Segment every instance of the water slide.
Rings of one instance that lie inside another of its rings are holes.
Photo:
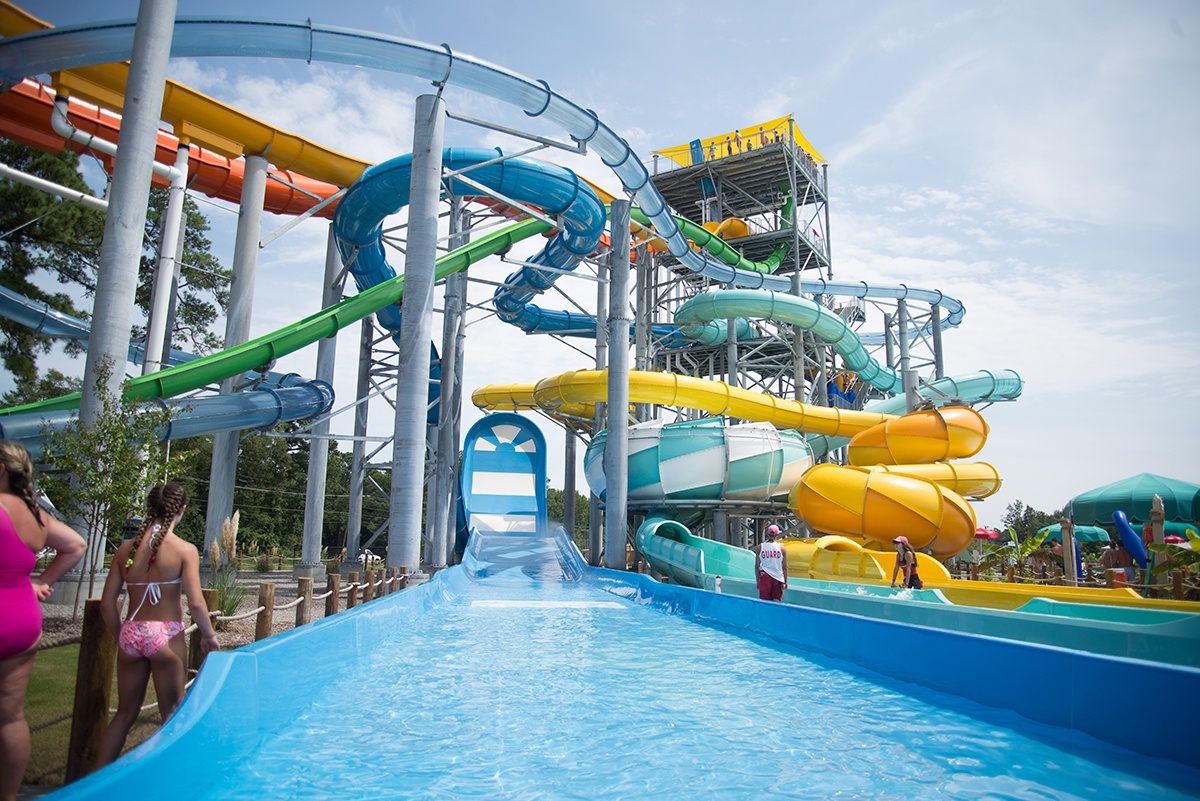
[[[211,19],[178,20],[171,50],[177,56],[222,56],[252,52],[258,56],[337,62],[401,72],[435,81],[464,86],[512,104],[534,117],[543,116],[557,124],[565,133],[598,153],[636,200],[646,222],[666,244],[667,250],[688,268],[721,283],[786,292],[792,288],[789,278],[739,267],[713,259],[703,250],[695,251],[649,179],[649,173],[624,140],[594,114],[553,91],[548,86],[487,63],[431,45],[307,23]],[[118,22],[43,31],[15,37],[0,44],[0,71],[15,81],[28,75],[86,68],[127,58],[131,49],[133,22]],[[962,304],[937,291],[899,287],[871,287],[861,282],[818,281],[805,283],[801,291],[860,297],[904,298],[939,305],[946,311],[948,324],[956,324],[963,314]],[[718,239],[699,225],[696,240]]]
[[[88,151],[88,145],[64,137],[53,129],[53,121],[56,93],[44,84],[27,78],[0,95],[0,135],[47,152],[58,152],[66,148],[82,153]],[[239,202],[245,161],[191,144],[188,165],[188,189],[233,203]],[[268,171],[274,180],[267,180],[264,209],[276,214],[297,215],[307,211],[338,191],[338,186],[292,171],[273,168]],[[73,129],[116,145],[122,119],[119,115],[73,97],[67,97],[67,122]],[[156,162],[165,165],[174,165],[180,139],[170,131],[160,130],[157,141]],[[316,212],[317,216],[332,216],[334,203]],[[111,172],[111,157],[97,154]],[[156,186],[167,186],[166,180],[156,174],[154,179]]]
[[[957,406],[937,408],[895,419],[887,413],[814,406],[730,386],[721,382],[666,373],[630,371],[630,403],[647,403],[686,408],[849,441],[856,455],[862,447],[876,462],[892,462],[886,469],[866,470],[827,465],[807,471],[812,479],[793,482],[779,492],[791,491],[790,506],[817,530],[890,542],[900,524],[917,547],[928,547],[941,559],[962,551],[973,539],[976,523],[973,511],[959,493],[984,498],[999,489],[999,475],[986,463],[958,465],[945,461],[975,455],[986,440],[987,426],[972,408]],[[482,409],[540,408],[551,414],[583,415],[589,405],[607,398],[606,371],[577,371],[546,378],[534,385],[488,386],[475,390],[471,400]],[[584,462],[593,491],[603,498],[604,475],[591,467],[601,464],[603,438],[595,438]],[[975,401],[1020,391],[1020,379],[987,383],[992,395],[968,398]],[[641,480],[640,471],[661,471],[656,463],[634,462],[631,455],[630,492]],[[710,491],[702,500],[715,501],[729,481],[718,473],[704,484]],[[671,466],[672,476],[680,469],[678,463]],[[697,453],[708,448],[697,443]]]
[[[211,766],[204,779],[183,789],[184,797],[203,797],[215,783],[227,782],[238,760],[255,748],[264,733],[282,730],[304,713],[324,674],[313,661],[313,653],[327,653],[340,660],[347,647],[360,650],[415,612],[464,592],[466,569],[445,570],[427,586],[234,653],[212,655],[184,706],[134,760],[125,760],[65,790],[63,798],[104,797],[124,786],[187,770],[198,758]],[[876,621],[795,614],[784,608],[772,608],[771,622],[757,622],[757,603],[650,583],[638,576],[624,576],[583,568],[587,579],[617,596],[700,617],[863,663],[873,669],[987,703],[997,703],[994,692],[974,692],[975,683],[961,681],[976,665],[1015,655],[988,638],[955,637],[952,642],[926,640],[925,633]],[[655,197],[646,187],[645,172],[618,138],[594,116],[552,92],[548,87],[438,47],[393,41],[375,34],[340,31],[301,23],[275,29],[239,27],[219,25],[176,38],[179,55],[228,54],[235,39],[251,47],[262,37],[255,54],[363,62],[481,88],[536,115],[545,115],[599,150],[644,204]],[[1020,657],[1030,670],[1070,671],[1082,696],[1094,697],[1112,685],[1114,670],[1128,686],[1144,686],[1154,682],[1196,684],[1192,672],[1172,671],[1133,660],[1100,660],[1079,652],[1021,646]],[[1068,699],[1069,710],[1016,700],[1007,699],[1032,719],[1061,724],[1063,720],[1090,734],[1148,754],[1169,755],[1193,765],[1194,755],[1176,746],[1187,739],[1172,726],[1156,727],[1148,734],[1124,737],[1125,729],[1112,727],[1107,714],[1096,714]],[[926,647],[942,656],[942,663],[914,667]],[[128,57],[128,42],[123,40],[116,53],[99,56],[99,62]],[[680,250],[688,248],[664,221],[669,246]],[[870,653],[834,644],[872,643]],[[467,567],[479,564],[484,554],[473,547]],[[385,294],[393,289],[388,281],[365,293]],[[826,621],[836,621],[842,636],[834,637]],[[0,65],[8,58],[5,43],[0,43]],[[706,265],[704,257],[683,256]],[[395,62],[397,53],[410,58]]]
[[[464,497],[474,531],[463,564],[439,572],[430,582],[234,651],[211,653],[183,704],[166,724],[133,754],[59,791],[62,800],[110,798],[116,792],[205,764],[209,768],[175,791],[180,800],[262,794],[268,774],[277,792],[279,775],[255,769],[265,744],[305,742],[302,752],[324,764],[337,758],[324,729],[305,725],[318,706],[342,703],[330,696],[330,675],[354,678],[354,664],[371,666],[398,630],[412,627],[414,618],[439,622],[482,608],[502,606],[509,618],[528,621],[529,635],[497,642],[496,660],[528,659],[528,642],[547,633],[549,609],[572,609],[586,616],[638,604],[744,636],[765,638],[861,665],[867,670],[1014,711],[1032,720],[1071,728],[1125,748],[1190,765],[1200,764],[1187,744],[1186,726],[1177,715],[1143,733],[1111,725],[1111,715],[1093,702],[1115,682],[1132,687],[1168,682],[1181,693],[1200,687],[1200,672],[1170,660],[1173,654],[1194,655],[1195,616],[1140,609],[1140,629],[1130,621],[1106,627],[1094,618],[1041,615],[1022,618],[936,605],[887,601],[871,596],[793,586],[788,591],[792,605],[778,605],[654,582],[643,576],[588,567],[561,528],[548,534],[545,513],[545,444],[536,426],[516,415],[500,413],[482,418],[467,434],[464,446]],[[984,665],[1016,661],[1039,675],[1071,674],[1074,691],[1052,705],[1038,693],[996,694],[988,684],[964,680]],[[434,787],[439,778],[417,772],[388,778],[417,793]],[[1019,641],[996,633],[1017,629],[1031,633]],[[309,797],[308,785],[287,784],[294,795]],[[482,764],[485,775],[497,773],[497,764]],[[417,664],[416,686],[428,681]],[[1042,736],[1039,749],[1055,747]],[[590,670],[583,660],[575,672]]]

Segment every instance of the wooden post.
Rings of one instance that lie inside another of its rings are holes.
[[[364,584],[362,602],[366,603],[374,599],[374,569],[369,567],[364,567]]]
[[[1183,575],[1182,571],[1176,570],[1171,573],[1172,578],[1173,592],[1172,597],[1176,600],[1184,600]]]
[[[1055,574],[1053,583],[1056,585],[1061,586],[1063,585],[1063,568],[1059,565],[1055,565]]]
[[[72,726],[70,734],[65,778],[67,782],[72,782],[90,773],[95,765],[99,742],[108,720],[110,697],[116,654],[116,642],[104,624],[101,614],[101,602],[97,599],[87,599],[85,604],[76,679]]]
[[[347,609],[351,608],[357,605],[358,601],[358,590],[357,585],[359,578],[359,572],[348,572],[348,579]]]
[[[271,636],[272,630],[275,589],[274,583],[262,582],[259,586],[259,594],[258,605],[264,608],[259,613],[256,620],[255,642]]]
[[[326,587],[327,591],[331,593],[325,600],[325,617],[329,617],[337,613],[339,608],[340,582],[340,572],[331,572],[327,574],[327,583]]]
[[[407,566],[401,566],[397,568],[399,579],[398,588],[402,590],[408,588],[408,571]]]
[[[188,668],[192,670],[199,670],[206,656],[200,647],[203,636],[202,631],[198,628],[190,634],[188,649]],[[210,622],[213,614],[217,612],[217,604],[219,596],[218,591],[213,588],[203,588],[202,593],[206,607],[210,614]]]
[[[1105,586],[1110,589],[1116,588],[1116,569],[1110,568],[1105,570]]]
[[[979,579],[978,565],[973,563],[969,566],[970,574],[970,580],[975,581]]]
[[[313,588],[313,581],[311,577],[299,577],[297,580],[297,592],[301,600],[296,609],[296,614],[295,625],[298,627],[309,623],[311,619]]]
[[[1011,565],[1007,569],[1007,583],[1015,583],[1015,566]]]

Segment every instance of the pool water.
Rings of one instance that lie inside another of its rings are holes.
[[[540,582],[522,575],[476,581],[465,595],[400,620],[398,631],[363,651],[355,667],[332,680],[305,711],[281,730],[263,733],[260,749],[231,767],[205,797],[218,799],[439,798],[542,799],[748,797],[879,799],[1086,799],[1187,798],[1194,773],[1164,762],[1152,781],[1144,758],[1085,737],[855,669],[846,663],[747,638],[623,600],[585,583]],[[1009,678],[993,677],[999,693]]]

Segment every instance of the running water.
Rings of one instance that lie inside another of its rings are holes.
[[[1148,780],[1145,759],[1097,741],[864,672],[832,659],[793,651],[630,603],[587,585],[504,577],[474,583],[465,595],[401,620],[394,636],[361,650],[361,662],[332,682],[307,710],[278,732],[263,732],[260,750],[233,767],[206,797],[218,799],[439,798],[597,798],[780,797],[814,799],[1183,798],[1195,774],[1166,762],[1154,767],[1161,784]],[[997,682],[997,692],[1020,692],[1010,678],[981,672],[977,680]]]

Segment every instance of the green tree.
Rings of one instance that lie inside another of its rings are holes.
[[[210,328],[227,306],[231,271],[222,267],[219,261],[211,252],[211,243],[207,236],[211,226],[192,198],[184,196],[184,248],[180,268],[179,293],[172,334],[176,346],[204,354],[220,349],[223,341]],[[151,190],[147,212],[144,246],[135,301],[139,309],[148,317],[162,231],[162,223],[169,195],[166,189]],[[136,328],[136,335],[144,338],[144,328]]]
[[[17,183],[0,180],[0,228],[6,235],[0,242],[0,285],[86,321],[90,315],[71,298],[94,294],[104,223],[104,213]],[[171,336],[185,347],[203,354],[220,347],[220,339],[210,330],[227,304],[230,274],[211,253],[208,221],[191,198],[184,198],[184,243],[179,292]],[[38,390],[54,390],[56,386],[40,386],[36,358],[52,349],[52,340],[36,336],[34,332],[12,321],[0,320],[0,358],[13,377],[19,397],[39,399]],[[79,169],[79,157],[68,149],[53,155],[15,142],[0,140],[0,161],[31,174],[91,195]],[[163,188],[150,194],[135,303],[145,317],[149,312],[150,297],[168,192]],[[65,291],[56,293],[40,290],[35,280],[43,275],[54,279]],[[64,347],[69,355],[78,355],[84,349],[77,343],[67,342]],[[135,336],[144,336],[144,328],[136,328]]]
[[[6,407],[35,402],[47,398],[57,397],[82,390],[82,379],[67,376],[52,368],[35,380],[21,383],[8,392],[0,396],[0,406]]]
[[[102,402],[96,418],[90,425],[84,425],[77,415],[61,430],[44,429],[45,459],[54,468],[43,484],[55,505],[72,519],[82,523],[87,532],[88,555],[78,577],[81,586],[86,576],[89,597],[94,594],[96,574],[102,569],[107,548],[119,544],[122,529],[126,522],[143,514],[147,488],[166,479],[168,468],[166,453],[158,444],[171,419],[171,412],[154,405],[119,399],[103,391],[113,370],[112,361],[103,361],[97,371],[96,388]],[[77,592],[76,613],[82,596]]]
[[[1057,510],[1052,513],[1045,513],[1025,504],[1019,500],[1009,503],[1001,520],[1002,527],[1010,529],[1016,537],[1018,544],[1034,537],[1041,528],[1058,522],[1063,516],[1062,510]]]
[[[6,234],[0,242],[0,285],[74,316],[87,317],[86,313],[75,306],[70,293],[43,291],[32,280],[40,274],[48,274],[61,285],[82,287],[87,292],[93,289],[104,225],[104,213],[17,183],[2,181],[0,185],[0,229]],[[0,160],[17,169],[91,195],[79,171],[79,157],[68,149],[56,154],[49,154],[14,142],[0,140]],[[13,377],[19,391],[26,392],[38,381],[37,358],[50,350],[53,341],[38,336],[30,329],[5,319],[0,319],[0,356]],[[75,355],[83,351],[77,343],[66,343],[67,352]]]
[[[565,507],[565,490],[551,488],[547,489],[547,512],[552,528],[557,524],[564,525],[581,548],[586,548],[589,525],[589,501],[588,497],[577,492],[575,504],[575,518],[573,525],[569,525],[564,521]]]

